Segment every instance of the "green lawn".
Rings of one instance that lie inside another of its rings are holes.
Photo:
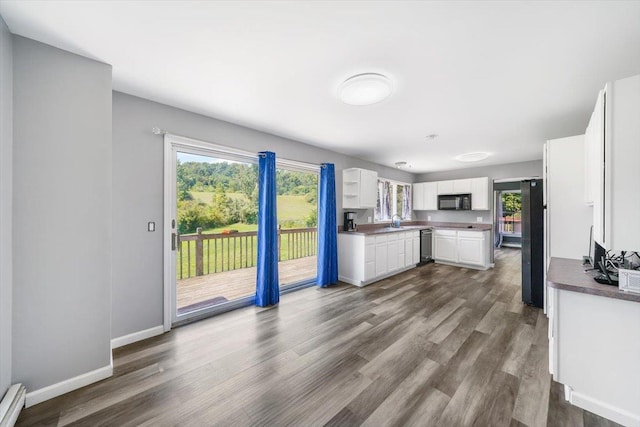
[[[292,220],[300,220],[306,218],[309,214],[317,206],[314,204],[310,204],[305,201],[305,196],[289,195],[279,195],[277,198],[277,215],[279,221]]]
[[[305,201],[305,195],[277,195],[277,213],[279,222],[288,221],[304,220],[316,206]],[[214,192],[203,192],[191,191],[190,194],[196,201],[207,204],[211,204]],[[227,197],[231,199],[246,198],[245,194],[239,193],[227,193]],[[241,231],[250,231],[250,229],[239,229],[237,224],[232,227]],[[232,226],[218,228],[221,230],[231,228]],[[211,233],[216,231],[207,231]]]

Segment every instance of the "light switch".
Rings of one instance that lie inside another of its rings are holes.
[[[431,217],[429,214],[427,217],[428,222],[429,221],[431,221]]]
[[[155,230],[155,222],[148,222],[148,231],[150,232],[154,232]]]
[[[370,223],[372,223],[372,217],[370,216],[367,217],[367,222]]]

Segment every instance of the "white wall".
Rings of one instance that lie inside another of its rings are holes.
[[[385,167],[305,144],[164,105],[114,91],[113,98],[113,321],[112,337],[116,338],[153,327],[161,325],[163,320],[163,254],[162,250],[163,210],[163,138],[150,132],[155,125],[170,132],[252,152],[267,150],[274,151],[278,157],[318,164],[324,162],[334,163],[336,167],[336,181],[338,205],[338,223],[342,224],[342,169],[350,167],[359,167],[378,171],[381,176],[405,182],[413,182],[414,178],[412,174],[392,168]],[[151,233],[147,232],[148,221],[156,221],[158,231]],[[370,210],[359,212],[359,222],[365,222],[367,216],[373,216]]]
[[[60,50],[22,37],[14,36],[14,100],[13,275],[13,382],[23,382],[29,392],[110,365],[111,263],[111,98],[111,66]]]
[[[13,64],[12,37],[4,21],[0,15],[0,177],[0,400],[11,383],[11,367],[12,341],[11,337],[12,297],[12,177],[13,141]]]

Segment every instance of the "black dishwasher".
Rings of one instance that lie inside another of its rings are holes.
[[[425,263],[433,261],[432,244],[432,237],[433,229],[428,228],[420,230],[420,264]]]

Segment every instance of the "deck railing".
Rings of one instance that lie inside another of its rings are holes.
[[[499,232],[506,235],[513,234],[521,234],[521,220],[520,216],[518,216],[508,213],[503,215],[505,216],[500,217],[499,222]]]
[[[257,258],[257,231],[205,234],[199,229],[197,233],[179,236],[179,250],[177,254],[177,263],[176,274],[178,279],[182,279],[220,272],[252,267],[256,266]],[[317,228],[300,228],[296,229],[278,229],[278,261],[284,261],[317,255]]]

